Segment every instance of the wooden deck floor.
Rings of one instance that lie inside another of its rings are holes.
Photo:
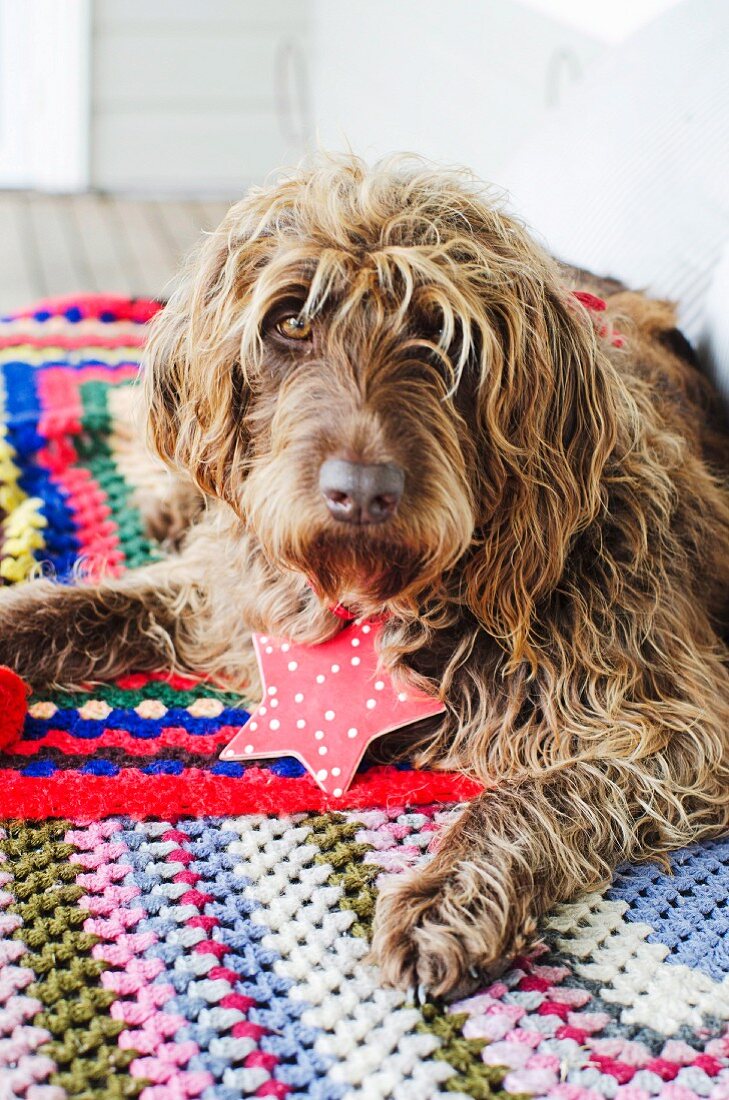
[[[32,193],[0,191],[0,316],[45,297],[92,291],[138,295],[162,296],[184,255],[189,251],[203,229],[211,229],[221,221],[228,204],[224,202],[180,201],[144,201],[104,195],[50,196]]]

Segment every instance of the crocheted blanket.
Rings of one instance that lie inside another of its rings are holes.
[[[691,1100],[729,1097],[729,970],[726,893],[729,842],[713,842],[674,857],[674,877],[653,866],[624,869],[610,890],[558,908],[544,923],[544,946],[517,961],[503,977],[459,1003],[416,1005],[408,994],[381,988],[367,952],[378,882],[383,873],[402,873],[423,859],[435,836],[457,809],[425,807],[335,814],[136,822],[118,816],[96,823],[15,822],[0,832],[0,1097],[33,1100],[90,1100],[139,1096],[144,1100],[236,1100],[244,1096],[330,1100],[429,1100],[545,1097],[551,1100]]]
[[[131,409],[146,323],[159,307],[157,302],[95,296],[50,302],[0,321],[0,508],[5,514],[0,537],[0,577],[6,583],[21,583],[38,567],[64,580],[80,558],[89,577],[113,576],[159,557],[160,549],[147,537],[132,495],[155,475],[131,428]],[[252,765],[220,760],[218,755],[247,718],[246,701],[193,678],[165,675],[128,675],[113,685],[84,693],[62,693],[32,698],[23,737],[0,755],[0,816],[41,817],[82,813],[89,818],[115,812],[148,814],[275,812],[326,809],[329,801],[300,762],[292,757]],[[367,765],[336,808],[466,798],[479,788],[457,775]]]
[[[232,772],[217,760],[218,748],[245,716],[242,701],[192,679],[130,676],[110,687],[33,699],[25,734],[0,761],[0,817],[20,819],[0,821],[0,1100],[64,1100],[235,1100],[246,1096],[320,1100],[515,1100],[530,1097],[554,1100],[729,1100],[729,841],[712,841],[675,854],[672,875],[653,865],[622,868],[609,890],[556,908],[542,923],[542,945],[460,1003],[415,1003],[408,993],[383,989],[367,957],[380,876],[405,873],[426,860],[441,831],[460,812],[452,777],[369,768],[356,780],[362,801],[345,812],[312,813],[304,778],[281,762]],[[0,571],[7,582],[22,580],[38,561],[48,561],[61,576],[80,553],[99,571],[147,561],[155,552],[128,497],[140,474],[117,417],[152,304],[95,300],[57,305],[0,324],[3,419],[0,502],[6,511]],[[146,820],[129,816],[135,792],[143,787]]]

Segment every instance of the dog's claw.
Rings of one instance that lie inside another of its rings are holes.
[[[407,988],[406,995],[408,1002],[412,1002],[416,1007],[420,1007],[429,1000],[429,994],[425,985],[422,983],[416,986],[412,985]]]
[[[468,969],[471,976],[474,980],[479,980],[481,973],[479,968],[475,965],[471,965]]]

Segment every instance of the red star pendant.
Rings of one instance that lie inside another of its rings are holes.
[[[253,635],[263,688],[263,700],[244,726],[220,755],[225,760],[293,756],[306,766],[324,792],[338,799],[347,790],[369,743],[384,734],[445,711],[444,705],[437,699],[412,689],[397,689],[388,675],[377,669],[376,639],[383,625],[379,622],[350,623],[335,637],[318,645],[309,646],[261,635]]]

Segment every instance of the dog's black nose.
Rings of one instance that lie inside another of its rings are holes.
[[[379,464],[366,464],[333,458],[325,461],[320,468],[319,487],[331,515],[336,519],[346,523],[359,524],[381,523],[387,520],[395,513],[403,493],[405,477],[402,469],[393,463]]]

